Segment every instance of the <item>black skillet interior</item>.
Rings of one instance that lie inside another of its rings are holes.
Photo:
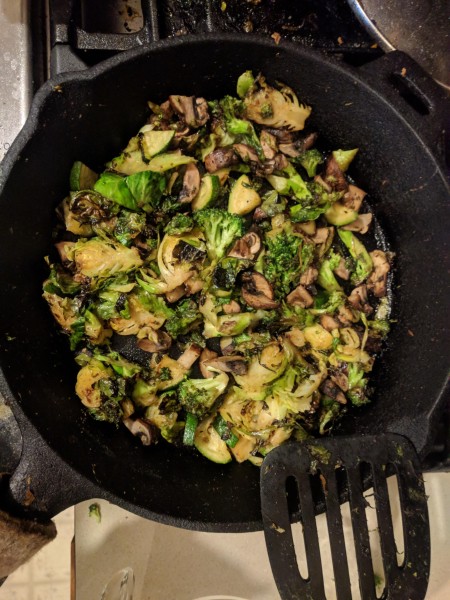
[[[370,192],[375,212],[395,252],[395,325],[377,371],[374,403],[346,419],[344,433],[396,431],[410,438],[420,454],[425,450],[447,375],[450,296],[446,291],[448,190],[435,159],[396,108],[352,74],[315,53],[270,41],[219,36],[159,42],[153,49],[134,51],[114,58],[86,73],[67,75],[40,90],[29,121],[4,162],[3,187],[0,199],[1,277],[0,308],[0,352],[3,374],[22,413],[62,461],[104,490],[117,503],[156,520],[184,527],[223,531],[241,531],[261,528],[258,469],[248,464],[219,466],[162,443],[143,450],[126,431],[116,431],[86,417],[73,391],[76,370],[66,339],[58,334],[41,295],[41,284],[46,275],[45,255],[49,253],[54,208],[67,193],[69,169],[76,158],[96,168],[120,150],[147,117],[146,100],[162,101],[171,93],[203,95],[210,99],[234,92],[237,75],[247,69],[263,72],[270,80],[281,80],[292,86],[302,100],[313,106],[312,122],[330,147],[361,148],[351,172],[360,185]],[[78,487],[53,489],[47,507],[51,513],[90,494],[82,480]],[[406,117],[414,110],[404,103]]]

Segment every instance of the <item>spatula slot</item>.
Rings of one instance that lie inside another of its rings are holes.
[[[403,523],[403,513],[401,509],[400,491],[397,473],[395,473],[387,479],[388,492],[391,516],[392,520],[394,537],[396,549],[397,566],[403,567],[405,563],[405,549]],[[396,471],[395,466],[391,464],[391,468]]]

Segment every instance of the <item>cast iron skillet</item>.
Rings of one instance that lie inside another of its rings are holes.
[[[35,98],[29,119],[2,164],[0,203],[1,282],[0,295],[0,356],[2,371],[1,390],[13,408],[25,438],[21,462],[10,482],[11,500],[27,505],[33,515],[50,516],[83,499],[99,496],[153,520],[192,529],[216,531],[249,531],[261,528],[258,469],[248,464],[219,466],[163,443],[145,450],[123,429],[117,431],[87,418],[73,390],[76,370],[66,339],[58,333],[45,303],[41,298],[41,284],[47,272],[43,257],[49,252],[54,208],[67,193],[69,169],[76,158],[98,168],[120,150],[146,118],[146,100],[162,101],[171,93],[203,95],[209,99],[233,92],[237,76],[247,68],[290,84],[313,109],[312,122],[325,137],[328,147],[357,147],[361,149],[352,169],[355,179],[371,193],[374,209],[396,255],[395,286],[395,324],[376,374],[376,392],[372,405],[347,418],[342,432],[376,433],[390,431],[408,436],[421,456],[425,453],[439,415],[448,371],[450,295],[448,288],[448,193],[439,149],[447,107],[443,93],[412,60],[400,53],[392,53],[358,70],[332,63],[325,56],[295,46],[251,37],[217,34],[210,36],[175,39],[121,54],[87,71],[62,76],[44,85]],[[415,108],[402,97],[409,93]]]

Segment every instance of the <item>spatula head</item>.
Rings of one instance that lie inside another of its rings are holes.
[[[411,443],[401,436],[393,434],[373,436],[343,437],[307,440],[303,442],[286,444],[270,452],[261,466],[261,501],[266,543],[274,577],[282,600],[326,600],[324,580],[315,515],[323,509],[326,515],[337,600],[350,600],[352,596],[340,503],[349,500],[354,545],[361,598],[365,600],[376,600],[376,576],[373,569],[364,490],[373,487],[385,581],[382,600],[419,600],[425,598],[430,568],[430,539],[427,502],[418,458]],[[308,579],[302,578],[298,566],[291,526],[293,515],[288,491],[295,482],[299,514],[303,527]],[[403,530],[404,557],[399,566],[386,478],[395,474],[397,478]],[[322,507],[317,499],[321,495],[324,502]],[[318,486],[322,493],[317,495]]]

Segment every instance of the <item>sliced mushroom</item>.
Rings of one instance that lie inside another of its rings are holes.
[[[346,264],[344,258],[341,258],[341,259],[338,265],[334,270],[334,273],[344,280],[348,280],[350,276],[350,271],[347,269]]]
[[[204,281],[198,277],[194,276],[189,279],[184,284],[186,292],[188,295],[192,295],[202,290],[204,286]]]
[[[277,152],[277,140],[275,136],[266,130],[262,130],[260,137],[260,141],[261,145],[265,158],[270,160],[274,158]]]
[[[315,143],[318,137],[318,135],[316,132],[312,132],[299,139],[296,143],[302,153],[310,149]]]
[[[170,120],[173,115],[173,110],[169,100],[167,100],[161,104],[159,108],[164,119],[169,120]]]
[[[170,105],[177,114],[182,117],[186,124],[194,128],[198,128],[204,125],[209,118],[209,116],[207,104],[204,98],[196,98],[193,96],[187,96],[171,95],[169,98]]]
[[[342,391],[346,392],[349,388],[348,377],[344,372],[340,371],[337,371],[331,374],[330,373],[330,378]]]
[[[201,127],[206,124],[209,119],[208,105],[206,100],[201,97],[195,98],[194,107],[194,111],[196,119],[197,127]]]
[[[225,356],[219,356],[210,360],[205,361],[204,365],[206,369],[209,367],[224,372],[231,372],[237,375],[245,375],[248,370],[248,365],[246,360],[243,356],[237,355],[229,355]]]
[[[205,167],[209,173],[213,173],[219,170],[230,166],[239,162],[239,159],[232,148],[218,148],[206,156],[204,161]]]
[[[358,321],[359,319],[359,315],[355,315],[353,311],[347,306],[343,305],[339,307],[338,312],[337,318],[340,324],[344,326],[348,326]]]
[[[295,142],[290,142],[292,143],[280,143],[279,148],[280,151],[284,154],[288,156],[293,158],[298,157],[301,153],[301,151],[297,148]]]
[[[307,222],[299,223],[295,224],[295,230],[302,232],[309,236],[314,236],[316,232],[317,226],[316,222],[314,221],[305,221]]]
[[[183,179],[183,184],[182,188],[178,197],[178,201],[182,203],[190,203],[195,197],[199,193],[201,178],[200,173],[194,162],[187,165]]]
[[[194,96],[190,96],[170,95],[169,100],[170,104],[173,109],[179,116],[183,118],[186,123],[190,126],[196,122],[195,118],[194,107]]]
[[[316,175],[314,178],[315,183],[319,184],[320,186],[324,188],[327,193],[331,193],[332,192],[332,188],[320,175]]]
[[[288,144],[294,141],[294,134],[286,129],[279,128],[267,128],[265,130],[276,138],[279,143],[284,143]]]
[[[318,274],[318,270],[314,267],[308,267],[305,272],[301,275],[300,280],[300,284],[304,286],[308,286],[314,283],[314,282],[317,278]]]
[[[375,297],[380,298],[386,296],[387,286],[387,278],[390,268],[389,262],[386,253],[381,250],[375,250],[370,253],[373,263],[373,270],[367,281],[367,289],[373,293]]]
[[[348,187],[348,191],[344,195],[341,201],[347,208],[354,210],[358,212],[364,199],[366,192],[351,183]]]
[[[298,328],[292,328],[291,330],[287,331],[285,335],[291,343],[295,346],[299,348],[305,346],[306,342],[303,332]]]
[[[256,232],[249,232],[235,242],[235,243],[229,252],[227,256],[242,259],[246,259],[253,260],[257,254],[260,250],[261,246],[261,240],[259,236]]]
[[[287,303],[294,306],[298,306],[304,308],[308,308],[313,304],[314,300],[310,293],[302,285],[298,285],[286,298]]]
[[[346,404],[347,400],[341,389],[330,379],[326,379],[320,387],[320,391],[331,398],[342,404]]]
[[[260,162],[257,154],[255,150],[251,147],[247,145],[242,143],[232,145],[235,151],[243,162]]]
[[[232,337],[224,337],[220,339],[220,348],[222,352],[223,355],[232,355],[235,350]]]
[[[200,367],[200,372],[204,378],[214,378],[214,373],[208,370],[206,363],[211,360],[216,358],[218,355],[217,353],[207,348],[204,348],[201,354],[199,363]]]
[[[349,224],[342,227],[342,229],[360,233],[363,234],[367,233],[372,221],[373,217],[372,213],[365,213],[358,216],[356,220]]]
[[[222,306],[223,311],[227,314],[236,314],[241,312],[241,308],[239,304],[239,303],[234,300],[230,300],[232,301]]]
[[[202,348],[196,344],[192,344],[186,348],[184,352],[180,355],[177,361],[182,367],[189,370],[201,354]]]
[[[154,339],[141,339],[136,343],[140,349],[150,353],[161,352],[167,351],[170,347],[172,343],[172,338],[165,332],[159,330],[155,332]]]
[[[330,228],[332,231],[332,228],[326,227],[320,227],[322,228],[317,228],[315,235],[311,238],[314,243],[317,244],[321,244],[326,242],[330,234]]]
[[[157,441],[158,437],[157,428],[148,420],[143,418],[139,418],[134,420],[130,418],[127,418],[123,420],[124,425],[128,428],[131,433],[140,439],[141,443],[145,446],[148,446]]]
[[[255,272],[245,272],[242,277],[242,296],[245,302],[250,306],[257,309],[275,309],[279,304],[274,299],[274,293],[272,287],[265,277],[259,273]]]
[[[357,310],[363,311],[364,313],[369,314],[374,311],[368,302],[367,293],[367,287],[365,283],[353,289],[351,293],[348,298],[348,302]]]
[[[329,315],[324,314],[320,318],[320,323],[324,329],[325,329],[330,332],[334,330],[339,328],[339,324],[334,318]]]
[[[165,294],[165,296],[168,302],[171,303],[175,302],[182,298],[186,293],[186,288],[182,285],[181,285],[176,288]]]
[[[333,190],[338,191],[348,191],[348,183],[346,179],[344,174],[340,168],[336,160],[332,155],[327,160],[325,168],[325,181],[331,186]]]

